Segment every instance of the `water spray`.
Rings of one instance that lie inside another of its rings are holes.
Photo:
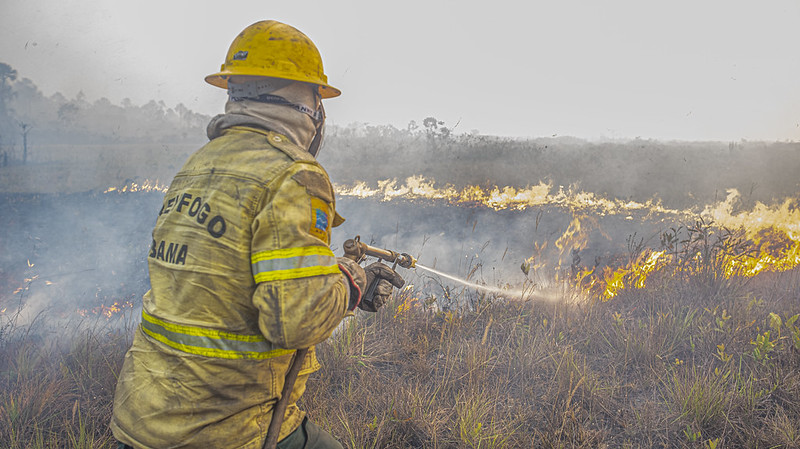
[[[360,236],[357,236],[353,239],[349,239],[344,242],[343,247],[346,256],[356,262],[360,262],[367,256],[375,257],[379,259],[393,264],[392,269],[394,270],[398,266],[405,268],[418,268],[451,280],[474,289],[516,298],[521,298],[530,293],[520,289],[505,290],[500,288],[482,285],[436,270],[436,269],[419,264],[415,258],[406,253],[399,253],[391,250],[378,248],[368,245],[360,241]],[[366,295],[371,294],[377,285],[378,278],[367,289]]]
[[[416,264],[416,268],[422,269],[432,273],[459,283],[466,286],[474,289],[505,296],[522,299],[526,295],[528,295],[532,292],[521,289],[511,289],[507,290],[496,287],[488,286],[475,283],[437,270],[420,264]]]

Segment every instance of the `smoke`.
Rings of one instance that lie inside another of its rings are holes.
[[[62,326],[88,322],[113,323],[134,316],[149,285],[146,260],[150,236],[163,196],[161,192],[106,191],[110,187],[144,183],[145,178],[167,183],[190,151],[186,145],[127,144],[98,147],[38,147],[30,165],[3,167],[0,171],[0,306],[0,319],[29,327],[45,318]],[[687,205],[687,211],[730,214],[751,209],[757,199],[796,198],[798,190],[795,174],[800,156],[796,144],[691,144],[640,142],[594,144],[568,139],[538,139],[523,141],[461,136],[442,141],[414,140],[414,135],[401,133],[385,138],[385,144],[398,150],[376,156],[379,145],[368,137],[335,137],[328,145],[321,161],[338,185],[361,181],[377,189],[378,181],[423,175],[431,186],[459,188],[474,184],[489,192],[495,186],[537,187],[531,193],[555,195],[562,185],[581,185],[563,192],[588,192],[583,197],[591,201],[660,199],[666,208]],[[494,209],[477,203],[454,204],[447,199],[358,197],[339,195],[336,209],[348,220],[333,232],[332,248],[341,256],[341,243],[357,234],[368,244],[411,254],[424,266],[496,290],[493,294],[503,297],[502,290],[531,287],[550,296],[561,280],[575,275],[578,270],[623,265],[633,246],[657,247],[663,231],[686,223],[689,216],[654,207],[610,212],[599,207],[582,209],[545,201],[523,208]],[[427,271],[398,269],[419,294],[442,299],[463,296],[469,288]],[[726,192],[731,186],[739,188],[735,203]]]
[[[787,197],[795,197],[800,189],[800,182],[793,173],[800,167],[800,143],[730,142],[664,142],[640,139],[614,142],[591,142],[565,137],[522,140],[487,136],[458,135],[435,141],[417,133],[397,130],[391,127],[377,127],[379,131],[361,136],[340,132],[334,133],[320,157],[335,183],[350,185],[357,181],[400,180],[419,174],[442,185],[450,184],[458,188],[469,185],[526,187],[545,182],[553,186],[594,193],[600,197],[643,202],[657,197],[669,208],[697,207],[723,199],[727,190],[733,188],[741,192],[744,205],[750,207],[758,201],[767,203]]]
[[[140,193],[135,195],[88,193],[41,195],[0,194],[0,206],[4,211],[2,218],[0,265],[3,275],[0,285],[0,309],[6,309],[4,315],[8,319],[13,316],[18,327],[30,326],[41,320],[47,320],[50,327],[97,320],[112,321],[132,310],[148,287],[148,280],[145,255],[150,243],[149,237],[161,200],[161,193]]]
[[[443,200],[409,200],[397,199],[385,202],[372,198],[364,199],[343,197],[338,200],[337,208],[347,221],[332,233],[335,245],[358,234],[368,244],[410,254],[421,264],[474,283],[501,289],[517,289],[530,284],[540,297],[546,289],[550,297],[558,279],[570,278],[580,268],[616,263],[620,254],[625,253],[629,235],[638,235],[644,243],[657,244],[662,230],[677,224],[664,214],[639,213],[634,220],[629,214],[592,216],[555,205],[547,205],[520,210],[495,210],[485,206],[454,206]],[[424,272],[398,269],[404,276],[408,276],[421,295],[440,296],[473,290],[443,277]],[[569,239],[576,223],[582,223],[585,229]],[[495,296],[513,298],[518,295],[494,291]]]

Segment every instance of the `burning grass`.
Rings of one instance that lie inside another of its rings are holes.
[[[655,277],[642,288],[621,290],[611,301],[575,302],[508,301],[493,295],[470,295],[467,307],[452,307],[446,311],[407,288],[377,314],[362,314],[346,321],[336,335],[317,348],[324,368],[314,375],[300,406],[351,448],[675,447],[798,447],[800,438],[800,331],[798,327],[800,272],[796,269],[749,278],[744,287],[713,295],[700,294],[678,279]],[[47,343],[32,329],[16,329],[4,337],[0,359],[0,439],[5,447],[113,447],[107,427],[116,377],[131,331],[95,328],[70,333],[71,339]]]

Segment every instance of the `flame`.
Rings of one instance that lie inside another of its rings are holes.
[[[403,319],[408,313],[411,309],[419,304],[419,298],[413,297],[406,297],[397,307],[394,316],[395,319]]]
[[[740,198],[739,192],[731,188],[725,201],[713,207],[706,207],[703,213],[719,225],[734,229],[744,229],[747,237],[759,250],[759,254],[736,264],[733,268],[740,270],[744,276],[754,276],[763,271],[786,271],[800,265],[800,206],[797,199],[786,199],[779,205],[772,208],[758,201],[751,211],[733,212]]]
[[[114,192],[121,193],[144,192],[159,192],[166,193],[169,187],[169,184],[161,184],[158,179],[154,181],[147,179],[141,184],[132,181],[120,187],[111,186],[102,192],[105,193],[110,193]]]
[[[17,294],[23,291],[27,291],[30,287],[31,283],[35,280],[39,278],[39,275],[35,275],[29,278],[24,278],[23,283],[24,284],[20,286],[13,291],[12,294],[13,295]],[[34,266],[33,265],[29,263],[30,266]]]
[[[109,319],[125,309],[132,309],[134,305],[131,301],[126,301],[121,303],[116,300],[112,305],[108,306],[102,304],[91,309],[78,309],[77,313],[83,317],[87,317],[91,315],[99,316],[103,316]]]
[[[389,201],[397,199],[416,200],[422,199],[433,200],[443,200],[454,205],[476,205],[483,206],[496,210],[523,210],[538,206],[558,206],[576,210],[594,211],[602,215],[635,212],[670,214],[682,214],[679,210],[665,208],[659,200],[652,199],[645,202],[612,200],[600,197],[590,192],[574,191],[560,186],[555,192],[551,184],[541,181],[536,185],[519,188],[511,186],[502,186],[482,187],[474,185],[458,188],[450,184],[437,188],[436,182],[419,175],[407,177],[404,184],[399,184],[396,178],[376,181],[375,188],[360,180],[349,186],[333,184],[338,197],[375,198],[381,201]],[[121,187],[109,187],[104,193],[150,192],[154,191],[167,192],[169,184],[162,184],[158,181],[145,180],[141,185],[133,181]]]
[[[592,211],[601,215],[634,212],[680,214],[678,210],[664,208],[660,201],[653,199],[646,202],[611,200],[599,197],[589,192],[577,192],[560,186],[554,193],[552,184],[541,181],[537,185],[520,188],[509,186],[500,187],[494,186],[486,188],[474,185],[458,188],[448,184],[442,187],[436,187],[434,181],[418,175],[406,178],[405,183],[399,186],[396,179],[378,181],[375,188],[360,180],[351,186],[333,184],[339,197],[374,198],[384,201],[399,199],[415,200],[419,199],[442,200],[454,205],[480,205],[496,210],[525,210],[532,207],[543,206],[558,206],[576,210]]]
[[[603,299],[610,299],[616,296],[619,292],[627,287],[642,288],[646,287],[646,279],[652,273],[665,267],[669,261],[670,257],[666,255],[666,251],[646,251],[624,267],[615,270],[608,268],[604,271],[602,282],[594,282],[587,287],[587,291],[595,288],[599,285],[604,286],[600,295]]]
[[[713,224],[714,229],[707,232],[718,240],[710,242],[712,250],[709,254],[697,251],[690,255],[688,263],[682,263],[678,254],[665,251],[645,251],[632,262],[616,269],[606,267],[601,278],[594,277],[588,282],[582,282],[587,274],[579,279],[587,291],[602,290],[600,296],[604,299],[611,299],[625,288],[643,288],[648,275],[670,266],[677,271],[700,272],[703,266],[720,261],[719,271],[727,280],[736,276],[748,278],[764,272],[783,272],[800,266],[800,206],[797,199],[786,199],[772,207],[758,202],[751,210],[736,212],[740,197],[738,190],[730,189],[725,201],[713,206],[706,206],[700,214],[703,223]],[[741,234],[741,240],[736,241],[737,232]],[[703,260],[704,257],[716,260]]]
[[[598,224],[595,220],[585,216],[574,216],[567,229],[555,242],[555,245],[563,254],[566,250],[571,249],[579,251],[585,249],[588,243],[589,237],[589,233],[584,223],[589,222],[590,226]]]
[[[595,292],[605,299],[611,299],[627,288],[644,288],[649,276],[666,268],[681,266],[687,271],[690,267],[673,252],[657,249],[648,249],[622,265],[590,268],[581,266],[577,253],[589,247],[591,231],[600,231],[599,223],[600,217],[616,215],[627,221],[667,217],[672,223],[686,223],[699,217],[721,229],[743,230],[745,239],[753,250],[742,256],[729,259],[722,271],[725,277],[740,276],[752,277],[764,272],[779,272],[793,269],[800,265],[800,204],[796,198],[771,206],[759,202],[749,211],[737,211],[740,201],[740,192],[730,189],[725,201],[699,209],[669,209],[655,198],[643,202],[604,198],[594,194],[543,182],[525,187],[468,185],[464,187],[456,187],[450,184],[438,186],[434,180],[419,175],[408,177],[402,184],[396,179],[384,179],[371,184],[361,181],[348,185],[333,184],[338,197],[369,198],[381,201],[406,200],[423,200],[442,201],[451,205],[471,207],[484,207],[498,211],[502,210],[521,211],[536,207],[558,207],[572,212],[573,218],[566,230],[554,243],[563,256],[573,251],[570,279],[587,291]],[[170,186],[146,179],[141,185],[131,182],[121,187],[110,187],[105,193],[149,192],[154,191],[166,192]],[[534,267],[533,258],[523,263],[523,271],[541,267],[545,264],[540,261]],[[688,258],[696,267],[704,263],[701,254],[694,254]],[[105,314],[106,309],[102,309],[98,314]],[[116,313],[111,305],[110,314]]]

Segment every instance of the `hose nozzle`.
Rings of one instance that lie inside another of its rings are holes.
[[[371,256],[385,261],[394,263],[404,268],[414,268],[416,265],[416,259],[406,253],[398,253],[394,251],[370,246],[360,241],[360,236],[356,236],[355,238],[346,240],[343,245],[345,256],[357,262],[361,262],[365,256]]]

